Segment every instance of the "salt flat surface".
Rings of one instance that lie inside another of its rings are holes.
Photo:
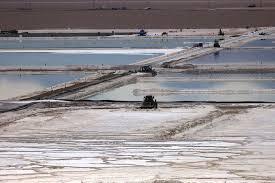
[[[67,111],[59,113],[60,112],[50,114],[27,117],[17,121],[11,126],[7,127],[8,134],[18,135],[20,134],[25,135],[34,134],[41,135],[44,130],[50,134],[56,133],[55,131],[67,133],[77,133],[82,132],[91,135],[103,134],[118,135],[125,133],[143,133],[145,136],[144,130],[154,130],[148,133],[149,135],[161,125],[173,125],[177,124],[177,121],[191,119],[203,116],[214,109],[212,106],[203,106],[192,109],[189,108],[185,109],[181,108],[171,109],[162,109],[153,111],[149,111],[121,109],[115,109],[111,110],[107,109],[89,110],[91,109],[83,110]]]
[[[223,110],[210,105],[186,105],[185,107],[160,109],[155,111],[131,109],[99,109],[77,108],[71,109],[59,108],[52,110],[40,110],[34,115],[17,120],[8,126],[4,126],[0,130],[0,180],[4,182],[142,182],[152,182],[156,180],[175,180],[191,182],[274,182],[275,168],[275,136],[274,132],[275,126],[274,116],[275,110],[274,106],[267,104],[254,108],[242,110],[243,112],[233,115],[227,114],[221,118],[216,118],[202,129],[197,130],[183,138],[182,134],[178,134],[174,138],[163,140],[154,137],[162,131],[169,129],[186,122],[198,119],[206,119],[209,114],[217,110]]]

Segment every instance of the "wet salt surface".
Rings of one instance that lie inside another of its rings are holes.
[[[90,97],[91,100],[105,100],[138,101],[142,101],[144,95],[154,95],[158,101],[271,101],[269,102],[275,101],[275,94],[273,91],[275,88],[275,74],[271,73],[272,74],[201,74],[197,75],[187,74],[169,74],[159,75],[154,78],[142,78],[136,83],[124,86]]]
[[[192,60],[186,63],[196,64],[203,65],[201,64],[212,65],[218,65],[235,64],[239,64],[243,65],[247,64],[252,65],[259,65],[263,64],[266,65],[271,64],[275,64],[275,49],[228,49],[220,51],[214,53],[197,58]]]
[[[90,37],[86,38],[20,38],[15,38],[12,40],[6,40],[4,39],[0,40],[0,49],[26,49],[26,48],[30,49],[35,48],[33,49],[44,48],[168,48],[187,47],[191,46],[196,43],[200,42],[207,43],[213,43],[214,38],[204,37],[189,37],[167,38],[168,37],[160,38],[138,37],[117,38],[99,37]]]
[[[73,80],[77,80],[78,79],[87,76],[85,75],[90,75],[93,73],[82,73],[64,72],[66,73],[50,74],[22,74],[18,73],[0,74],[0,100],[1,100],[17,96],[44,89],[48,87]]]
[[[257,40],[249,42],[241,46],[244,47],[274,47],[275,45],[275,39],[264,39],[262,40]]]

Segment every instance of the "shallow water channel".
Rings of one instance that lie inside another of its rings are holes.
[[[275,74],[270,74],[202,74],[198,75],[186,74],[179,74],[159,75],[154,78],[142,78],[136,83],[131,84],[105,92],[88,98],[92,100],[108,100],[131,101],[141,101],[145,95],[154,95],[158,101],[231,101],[229,102],[238,101],[264,101],[275,102]]]
[[[66,82],[79,79],[80,78],[87,76],[85,75],[90,75],[93,73],[83,73],[77,72],[79,73],[69,72],[63,72],[65,73],[51,74],[27,74],[13,73],[5,74],[1,73],[0,76],[0,100],[4,100],[10,98],[26,94],[49,87]]]
[[[56,51],[48,52],[36,52],[38,51],[33,52],[0,52],[0,66],[53,66],[76,65],[124,65],[136,62],[161,55],[157,53],[136,53],[128,54],[116,53],[102,54],[85,52],[77,53],[77,51],[65,52],[67,51],[59,52],[61,51],[55,52]]]
[[[206,44],[209,43],[213,43],[214,39],[215,38],[199,36],[181,37],[139,37],[136,36],[132,37],[82,37],[60,38],[9,38],[11,39],[5,38],[1,38],[0,43],[0,49],[28,49],[51,48],[168,48],[187,47],[191,46],[195,43],[201,42]]]
[[[275,39],[261,39],[253,41],[247,43],[241,46],[244,47],[275,47]]]
[[[132,37],[82,37],[60,38],[0,38],[0,66],[52,66],[75,65],[126,65],[150,58],[166,54],[173,49],[189,47],[196,43],[201,42],[205,44],[212,43],[214,38],[208,37],[140,37],[134,36]]]
[[[206,55],[192,60],[187,63],[204,65],[226,65],[237,64],[242,65],[246,64],[251,65],[266,65],[275,64],[275,49],[245,49],[239,48],[241,49],[227,49]]]

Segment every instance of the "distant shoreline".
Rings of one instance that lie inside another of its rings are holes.
[[[21,38],[19,37],[25,38],[46,37],[50,38],[65,37],[69,38],[72,37],[98,37],[103,36],[103,37],[107,36],[114,37],[121,37],[138,36],[140,30],[136,29],[38,29],[36,30],[14,30],[18,33],[14,33],[0,34],[0,39],[11,38]],[[172,37],[195,36],[218,36],[219,29],[145,29],[147,36],[140,36],[145,38],[148,37]],[[260,27],[256,28],[228,28],[222,29],[226,36],[237,35],[245,33],[263,29],[265,27]],[[165,35],[162,34],[165,33]],[[9,31],[11,30],[6,30]]]

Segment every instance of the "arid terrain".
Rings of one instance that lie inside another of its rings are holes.
[[[148,1],[142,0],[104,0],[61,0],[56,1],[48,0],[0,0],[0,29],[33,29],[56,28],[89,28],[100,29],[104,28],[115,29],[124,29],[129,28],[136,29],[143,28],[147,29],[152,28],[204,28],[247,27],[270,26],[274,26],[274,22],[271,17],[275,16],[275,0],[243,0],[236,0],[232,1],[226,0],[201,0],[197,1],[185,0],[166,1],[162,0],[152,0]],[[255,4],[256,7],[247,7]]]

